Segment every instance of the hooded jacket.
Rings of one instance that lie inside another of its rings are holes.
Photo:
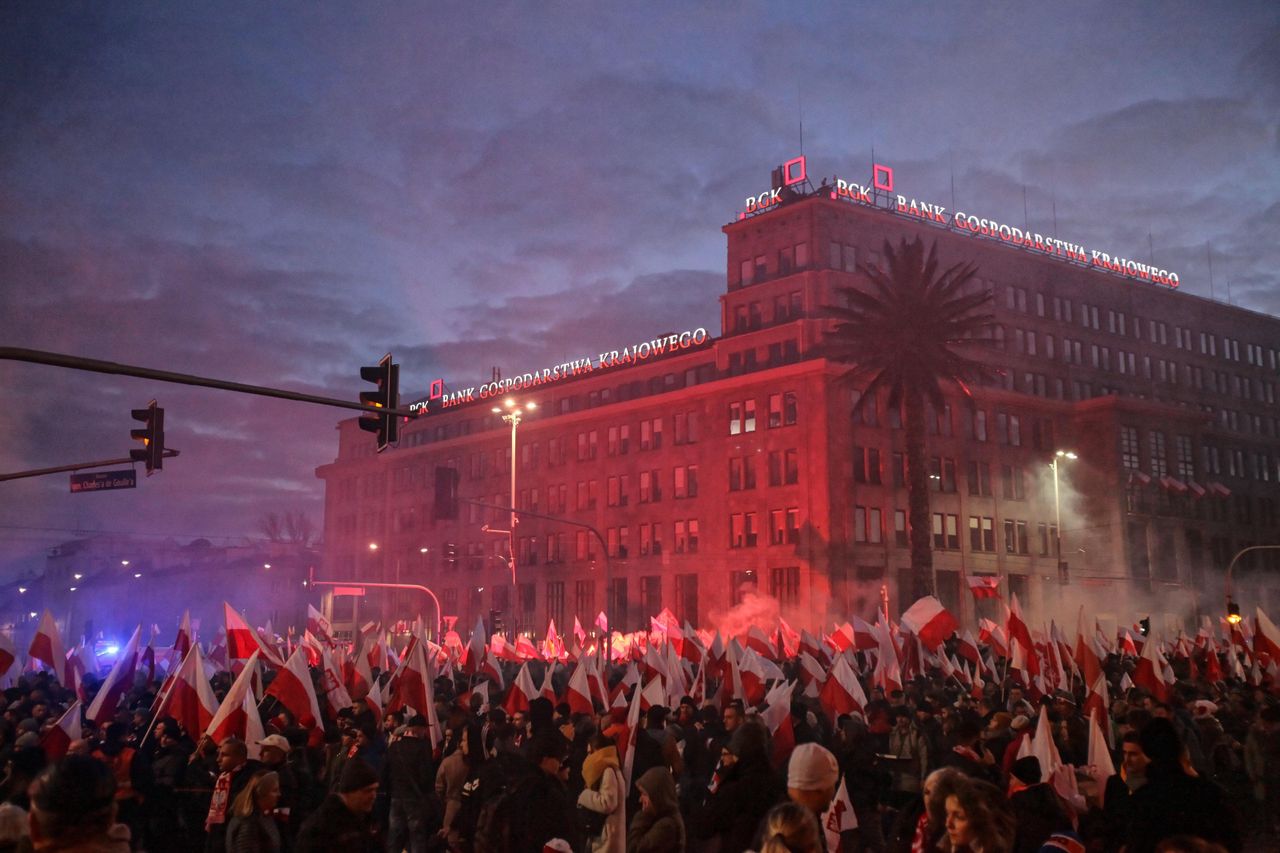
[[[627,853],[682,853],[685,849],[685,831],[677,800],[675,782],[669,770],[665,766],[651,768],[638,780],[637,785],[649,798],[652,807],[636,813],[627,837]]]

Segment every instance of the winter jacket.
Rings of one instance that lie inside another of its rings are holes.
[[[366,816],[352,812],[338,794],[330,794],[311,817],[301,826],[294,849],[295,853],[326,853],[330,851],[341,851],[345,853],[373,853],[379,851]]]
[[[685,829],[678,805],[674,780],[667,767],[653,767],[642,776],[636,785],[648,795],[651,804],[650,808],[642,809],[633,819],[627,838],[627,853],[682,853],[685,849]]]
[[[1203,778],[1188,776],[1177,766],[1162,768],[1153,763],[1147,770],[1148,782],[1132,794],[1127,853],[1151,853],[1162,839],[1177,835],[1197,836],[1222,845],[1231,853],[1242,850],[1242,842],[1235,813],[1221,788]]]
[[[278,853],[281,849],[281,835],[273,817],[258,813],[247,816],[235,816],[229,821],[226,837],[226,853]]]
[[[455,823],[462,804],[463,788],[467,781],[470,769],[462,753],[459,749],[451,754],[442,761],[436,775],[435,784],[435,792],[444,805],[443,827],[452,847],[458,847],[459,837]]]
[[[771,807],[786,798],[786,792],[780,779],[769,766],[766,757],[762,754],[751,758],[743,757],[726,772],[715,793],[711,795],[701,814],[697,834],[703,837],[717,836],[721,839],[720,850],[744,850],[751,847],[762,819]]]
[[[612,762],[607,764],[594,790],[589,787],[583,790],[577,800],[578,806],[607,816],[601,834],[589,840],[590,850],[594,853],[624,853],[626,845],[626,822],[625,799],[623,792],[623,777],[616,758],[616,751],[611,747],[607,750],[613,753]],[[598,753],[593,753],[587,757],[588,762]]]

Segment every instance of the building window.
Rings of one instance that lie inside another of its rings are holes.
[[[662,418],[655,418],[642,421],[641,425],[640,448],[643,450],[656,449],[660,449],[662,445]]]
[[[769,593],[783,606],[794,606],[799,603],[800,581],[800,570],[798,566],[778,567],[770,569]]]
[[[657,502],[661,500],[661,490],[658,470],[640,471],[639,488],[639,503],[645,503]]]
[[[675,593],[676,617],[695,626],[699,623],[698,604],[698,575],[693,573],[683,573],[675,576]]]
[[[1024,555],[1029,553],[1028,532],[1028,524],[1024,520],[1006,519],[1003,524],[1004,528],[1005,548],[1006,553]]]
[[[729,468],[729,491],[738,491],[756,488],[756,480],[754,464],[754,456],[731,457]]]
[[[991,484],[990,463],[971,460],[968,464],[967,478],[969,495],[988,497],[992,496]]]
[[[1003,497],[1007,500],[1025,500],[1025,474],[1023,469],[1018,466],[1001,465],[1001,470],[1003,489]]]
[[[976,552],[995,552],[993,517],[969,516],[970,540],[970,550]]]
[[[730,517],[730,548],[756,547],[758,543],[757,513],[752,512],[745,513],[733,513]]]
[[[729,403],[729,411],[730,435],[753,432],[756,430],[756,403],[754,398],[740,402]]]
[[[747,594],[756,594],[758,587],[756,574],[752,569],[743,571],[731,571],[730,576],[730,583],[732,599],[735,605],[743,602]]]
[[[785,527],[785,511],[781,509],[776,509],[769,512],[770,541],[770,545],[781,545],[785,543],[786,530]]]
[[[882,512],[879,508],[871,507],[856,506],[854,515],[855,529],[855,541],[860,543],[879,544],[883,542]]]
[[[1150,473],[1155,477],[1167,476],[1168,470],[1165,443],[1165,435],[1163,431],[1151,430],[1149,434],[1149,450],[1151,462]]]
[[[674,426],[674,434],[673,443],[679,445],[694,443],[698,440],[697,431],[697,412],[675,413],[673,418]]]
[[[895,546],[902,548],[908,547],[909,543],[906,512],[902,510],[894,510],[894,524]]]
[[[687,466],[677,466],[674,470],[674,496],[677,499],[697,497],[697,465],[689,465]]]
[[[1120,447],[1122,468],[1135,471],[1140,469],[1139,441],[1137,428],[1129,426],[1120,426]]]
[[[876,485],[882,484],[880,450],[876,448],[870,448],[855,446],[853,461],[853,478],[855,482]]]
[[[564,622],[564,581],[552,581],[547,583],[546,592],[546,604],[548,621],[553,620],[563,626]]]
[[[958,516],[954,514],[932,513],[934,548],[940,550],[959,550]]]
[[[617,426],[611,426],[608,431],[607,448],[608,456],[624,455],[629,451],[629,425],[619,425]]]

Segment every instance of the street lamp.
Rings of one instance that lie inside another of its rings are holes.
[[[1059,580],[1062,585],[1068,583],[1068,572],[1067,567],[1062,558],[1062,546],[1061,539],[1062,527],[1060,511],[1059,466],[1060,460],[1075,460],[1079,457],[1072,451],[1057,450],[1050,464],[1053,473],[1055,514],[1055,535]]]
[[[1280,550],[1280,545],[1253,545],[1241,549],[1234,555],[1229,563],[1225,573],[1225,593],[1227,613],[1226,618],[1228,622],[1233,625],[1239,624],[1242,620],[1238,604],[1235,602],[1232,589],[1233,573],[1235,565],[1244,554],[1254,551],[1263,550]]]
[[[514,398],[508,397],[503,402],[503,407],[496,406],[492,408],[493,413],[500,415],[503,421],[511,426],[511,491],[510,495],[511,513],[509,535],[509,561],[513,586],[516,582],[516,535],[517,517],[516,506],[517,498],[516,483],[517,461],[517,429],[525,414],[531,412],[537,408],[535,403],[531,401],[520,404]]]

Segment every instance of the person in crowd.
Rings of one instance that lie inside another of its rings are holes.
[[[827,809],[835,795],[839,777],[839,767],[834,755],[824,747],[816,743],[799,744],[792,752],[787,767],[787,799],[808,808],[816,817],[820,817]]]
[[[1190,774],[1184,768],[1184,748],[1173,722],[1165,717],[1154,717],[1138,733],[1142,750],[1149,762],[1146,771],[1147,783],[1133,793],[1126,847],[1127,853],[1151,853],[1162,839],[1180,835],[1190,835],[1221,844],[1233,853],[1243,848],[1234,810],[1217,784]]]
[[[389,823],[387,837],[387,849],[392,852],[407,849],[412,853],[426,853],[430,835],[441,818],[434,791],[435,769],[427,720],[422,714],[415,714],[401,725],[395,724],[401,734],[389,745],[383,767],[380,790],[387,796],[389,803]],[[392,715],[387,715],[387,720],[393,720]]]
[[[946,853],[1009,853],[1013,848],[1015,829],[1014,819],[1009,811],[1003,793],[993,785],[976,779],[964,779],[947,797],[945,803],[945,834],[938,847]]]
[[[278,853],[282,848],[282,836],[274,813],[283,795],[278,772],[264,770],[255,774],[233,802],[226,834],[226,853]]]
[[[577,805],[584,814],[583,825],[592,853],[624,853],[626,846],[626,823],[624,782],[615,741],[598,732],[589,739],[587,756],[582,767],[584,788],[577,798]]]
[[[639,791],[640,812],[633,819],[627,835],[626,853],[684,853],[686,842],[685,828],[678,804],[674,779],[666,766],[656,766],[647,771],[635,784]]]
[[[920,794],[922,782],[929,769],[929,755],[926,741],[914,724],[911,711],[904,706],[893,710],[893,727],[889,734],[887,745],[892,777],[892,803],[899,807],[912,801]]]
[[[278,803],[274,810],[274,819],[278,821],[282,832],[288,837],[292,837],[291,829],[296,831],[297,824],[292,823],[293,810],[297,807],[299,783],[292,768],[288,763],[288,757],[293,748],[288,739],[283,734],[272,734],[258,741],[262,769],[276,773],[278,791]]]
[[[922,797],[911,802],[896,815],[886,849],[897,853],[913,853],[917,851],[935,849],[945,832],[945,801],[967,777],[955,767],[943,767],[928,774],[922,787]]]
[[[370,819],[376,800],[379,784],[378,775],[370,765],[358,758],[351,758],[344,763],[336,791],[328,796],[300,828],[294,849],[296,853],[326,853],[331,850],[346,853],[374,853],[379,850]]]
[[[258,762],[249,760],[246,743],[238,738],[227,738],[217,749],[216,758],[217,774],[204,825],[206,834],[205,853],[224,853],[229,808],[259,768]]]
[[[977,717],[965,715],[955,722],[952,732],[953,746],[941,756],[939,764],[956,768],[970,777],[994,783],[999,782],[999,773],[995,767],[995,760],[992,754],[985,750],[981,742],[982,729]]]
[[[502,851],[539,851],[549,840],[561,838],[574,850],[582,849],[582,835],[574,802],[567,789],[568,768],[566,761],[568,741],[554,728],[543,730],[528,742],[528,768],[508,764],[508,770],[517,777],[493,801],[483,806],[475,835],[475,853],[498,853]]]
[[[439,836],[446,840],[451,849],[460,849],[462,838],[457,820],[462,806],[464,788],[469,781],[473,781],[478,777],[485,755],[479,724],[471,723],[460,730],[459,747],[441,761],[435,780],[435,793],[444,808],[441,827],[438,831]]]
[[[763,840],[759,849],[761,853],[824,853],[825,848],[823,834],[818,821],[809,809],[797,803],[787,802],[773,807],[765,816],[761,833]]]
[[[1280,838],[1280,707],[1270,705],[1259,712],[1255,723],[1250,727],[1243,749],[1244,765],[1251,787],[1251,793],[1260,806],[1266,828]]]
[[[1069,830],[1073,828],[1071,819],[1057,794],[1049,783],[1043,780],[1040,760],[1034,756],[1026,756],[1014,762],[1010,783],[1009,804],[1015,818],[1016,828],[1014,848],[1015,853],[1036,853],[1047,839],[1056,832]]]
[[[33,783],[29,819],[30,842],[34,850],[90,853],[129,853],[131,837],[129,827],[116,821],[118,802],[116,796],[117,784],[115,775],[106,764],[88,756],[68,756],[59,762],[48,766]]]
[[[720,850],[746,849],[753,841],[761,820],[768,810],[786,795],[771,765],[769,755],[769,735],[763,724],[755,721],[736,726],[732,737],[723,748],[720,761],[721,769],[716,788],[710,795],[693,829],[697,837],[718,839]]]

